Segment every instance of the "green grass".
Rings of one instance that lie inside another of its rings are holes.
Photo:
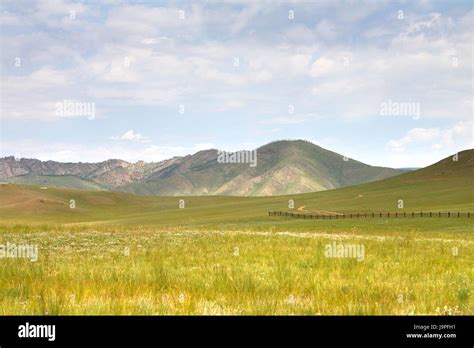
[[[386,232],[370,236],[356,232],[340,233],[304,233],[288,234],[275,232],[241,231],[162,230],[141,228],[76,226],[75,228],[49,228],[26,232],[19,227],[13,232],[2,230],[0,239],[40,245],[40,259],[35,263],[25,260],[4,259],[0,263],[1,287],[0,314],[209,314],[294,314],[321,315],[353,314],[357,315],[404,314],[473,314],[472,287],[473,270],[472,237],[440,236],[410,234],[393,236]],[[325,246],[335,240],[342,243],[356,243],[365,247],[364,262],[346,258],[326,258],[324,254]],[[457,257],[452,251],[458,247]]]
[[[279,217],[268,217],[268,210],[296,211],[303,206],[308,213],[320,211],[345,212],[474,211],[472,167],[459,163],[457,168],[441,162],[439,166],[373,183],[316,193],[273,197],[145,197],[119,193],[14,185],[0,185],[0,243],[33,244],[39,246],[39,259],[36,263],[25,259],[0,258],[0,314],[265,314],[348,315],[473,314],[474,239],[472,218],[391,218],[331,220],[301,220]],[[324,249],[333,242],[364,247],[365,252],[363,262],[352,258],[327,258]],[[294,199],[295,209],[288,209],[288,199]],[[186,201],[184,210],[177,207],[180,199]],[[76,209],[69,208],[70,199],[75,199]],[[404,209],[397,208],[400,198],[404,203]]]
[[[50,176],[34,175],[24,175],[20,176],[9,178],[9,182],[17,184],[37,185],[52,186],[67,188],[79,189],[88,190],[104,190],[105,188],[94,182],[85,180],[74,176],[56,176],[48,175]]]
[[[294,200],[295,209],[304,206],[307,212],[328,211],[344,213],[359,212],[384,212],[441,211],[474,211],[473,180],[470,176],[446,177],[442,180],[437,179],[418,181],[412,181],[413,173],[409,173],[400,176],[372,183],[314,193],[271,197],[236,197],[214,196],[172,197],[150,197],[138,196],[121,193],[84,191],[49,187],[46,191],[38,187],[7,185],[0,186],[0,207],[3,220],[23,222],[25,220],[32,222],[67,223],[87,222],[121,224],[164,226],[187,225],[235,226],[270,227],[275,225],[300,226],[304,229],[310,229],[315,226],[315,222],[305,224],[282,220],[281,218],[267,218],[268,211],[292,211],[288,207],[288,200]],[[71,199],[75,200],[76,208],[71,210],[68,205]],[[178,206],[180,198],[184,200],[185,208],[180,210]],[[403,200],[404,209],[398,208],[398,200]],[[413,225],[422,229],[426,221]],[[380,222],[363,222],[370,225]],[[347,226],[341,221],[337,226]]]

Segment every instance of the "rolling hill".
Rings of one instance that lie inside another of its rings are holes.
[[[141,196],[118,192],[92,191],[28,185],[0,184],[0,243],[26,243],[38,247],[38,261],[2,259],[0,263],[0,294],[0,313],[7,315],[270,315],[472,315],[473,218],[379,218],[307,220],[267,215],[272,210],[289,211],[288,200],[295,200],[294,210],[343,212],[398,211],[474,211],[473,190],[474,150],[459,152],[457,162],[450,157],[430,167],[375,182],[312,193],[267,197],[191,196]],[[326,249],[333,244],[359,246],[363,252],[354,257],[327,257]],[[405,207],[398,210],[397,201],[404,199]],[[179,208],[178,200],[184,200],[185,208]],[[70,208],[70,200],[75,200],[75,208]],[[401,293],[406,301],[398,302]]]
[[[79,178],[79,177],[68,175],[58,176],[36,175],[26,174],[28,175],[23,175],[9,178],[9,183],[32,185],[36,185],[51,186],[67,188],[79,189],[88,190],[105,190],[102,186],[94,182]]]
[[[137,162],[132,164],[121,160],[110,160],[98,163],[62,163],[50,161],[43,162],[35,159],[24,159],[16,160],[12,157],[0,158],[0,179],[14,183],[31,184],[45,184],[62,187],[120,191],[144,195],[222,195],[245,196],[269,196],[320,191],[374,181],[403,173],[403,170],[380,167],[373,167],[322,148],[307,141],[279,141],[268,144],[257,149],[257,164],[254,168],[247,163],[218,163],[218,151],[214,149],[202,151],[195,154],[154,163]]]
[[[31,221],[72,224],[81,222],[107,224],[149,224],[165,226],[186,225],[218,224],[246,226],[261,224],[271,226],[276,222],[268,219],[268,211],[276,210],[289,211],[288,200],[292,199],[295,203],[295,210],[303,206],[306,212],[328,211],[342,213],[357,212],[400,211],[474,211],[474,150],[459,151],[457,162],[449,157],[431,166],[412,172],[374,182],[320,192],[270,197],[233,197],[225,196],[157,197],[133,195],[129,193],[89,191],[49,187],[45,189],[37,186],[6,184],[0,185],[0,214],[4,221]],[[69,203],[72,198],[76,201],[76,209],[69,209]],[[185,208],[180,210],[177,203],[181,199],[185,200]],[[399,199],[404,201],[403,209],[398,208]]]

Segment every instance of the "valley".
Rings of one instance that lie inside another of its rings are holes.
[[[307,220],[268,216],[268,211],[278,210],[298,213],[316,211],[339,213],[385,211],[474,211],[473,188],[474,150],[459,152],[457,162],[449,157],[429,167],[374,182],[319,192],[266,197],[200,196],[142,196],[119,192],[93,191],[31,185],[0,184],[0,244],[11,243],[38,247],[37,260],[0,258],[0,313],[26,315],[128,314],[133,315],[295,315],[426,315],[473,314],[473,285],[474,239],[473,220],[466,218],[436,218]],[[327,256],[327,251],[335,246],[349,246],[356,253]],[[293,209],[289,207],[290,199],[294,201]],[[184,208],[180,208],[180,200],[184,201]],[[70,204],[71,199],[75,201],[74,209]]]

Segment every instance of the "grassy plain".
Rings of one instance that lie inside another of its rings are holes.
[[[0,258],[0,314],[48,314],[53,315],[76,314],[253,314],[273,315],[280,314],[331,315],[473,314],[474,239],[472,218],[391,218],[331,220],[301,220],[268,216],[268,211],[340,212],[474,211],[472,159],[451,165],[441,162],[437,167],[372,183],[316,193],[271,197],[147,197],[118,193],[8,184],[0,186],[0,243],[32,244],[39,247],[38,262],[20,258]],[[326,247],[334,242],[364,247],[364,260],[348,257],[326,257]],[[288,208],[289,199],[294,200],[294,211]],[[181,199],[185,201],[183,210],[178,205]],[[70,208],[71,199],[75,201],[75,208]],[[397,208],[402,199],[404,208]]]

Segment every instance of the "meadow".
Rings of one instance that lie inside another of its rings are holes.
[[[0,243],[35,244],[39,249],[38,262],[20,258],[0,258],[0,315],[94,315],[366,315],[473,314],[474,239],[472,218],[393,218],[329,220],[300,220],[282,217],[268,217],[268,210],[316,212],[427,211],[473,211],[472,180],[469,176],[453,176],[419,181],[407,175],[368,184],[310,194],[270,197],[147,197],[122,193],[91,191],[22,185],[0,185]],[[334,243],[364,248],[363,260],[352,257],[327,257],[326,248]],[[289,200],[294,200],[294,208],[289,208]],[[397,207],[401,198],[405,208]],[[184,208],[180,208],[180,200],[184,200]]]
[[[50,226],[35,228],[18,225],[8,229],[2,226],[1,240],[40,245],[40,255],[37,263],[24,259],[5,259],[0,262],[1,287],[0,314],[36,314],[62,315],[67,314],[257,314],[354,315],[405,314],[472,314],[473,238],[453,233],[428,233],[415,230],[406,233],[376,232],[369,234],[358,231],[364,226],[353,226],[346,232],[334,232],[334,226],[320,226],[319,232],[301,232],[236,230],[175,228],[162,230],[142,227],[103,226],[76,226],[72,228],[57,228]],[[334,241],[365,246],[365,256],[362,262],[352,258],[327,258],[324,253],[326,245]]]

